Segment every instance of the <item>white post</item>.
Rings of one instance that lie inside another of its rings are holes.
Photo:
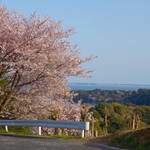
[[[39,126],[39,135],[43,135],[41,133],[41,126]]]
[[[8,132],[8,126],[6,124],[5,127],[6,132]]]
[[[82,130],[82,138],[84,138],[84,130]]]
[[[86,122],[85,126],[85,130],[89,130],[89,122]]]

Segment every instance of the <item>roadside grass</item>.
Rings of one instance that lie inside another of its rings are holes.
[[[5,127],[4,126],[0,126],[0,133],[3,134],[1,133],[7,134],[11,134],[24,135],[32,135],[32,133],[30,129],[30,127],[24,126],[9,126],[8,128],[9,132],[6,132]]]
[[[120,147],[121,148],[125,148],[133,150],[150,150],[150,127],[146,128],[144,128],[139,130],[135,130],[127,133],[123,133],[121,136],[121,134],[117,136],[109,142],[109,145],[112,146]]]

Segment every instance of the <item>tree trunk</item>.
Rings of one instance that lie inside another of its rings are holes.
[[[134,130],[135,129],[136,119],[135,113],[134,115],[133,113],[132,122],[132,129]]]
[[[108,133],[108,128],[107,130],[108,126],[108,117],[105,113],[104,120],[104,134],[107,135]]]
[[[92,128],[91,133],[92,131],[92,138],[94,135],[94,119],[92,119]]]
[[[98,135],[98,131],[96,129],[95,131],[95,137],[99,136]]]

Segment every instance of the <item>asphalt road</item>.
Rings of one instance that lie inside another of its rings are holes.
[[[80,140],[67,140],[55,138],[48,138],[32,137],[18,136],[0,135],[0,150],[113,150],[102,146],[102,148],[101,148],[97,145],[89,145],[85,143]]]

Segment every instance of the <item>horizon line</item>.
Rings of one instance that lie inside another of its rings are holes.
[[[101,83],[87,82],[67,82],[70,84],[95,84],[99,85],[97,84],[102,85],[102,84],[105,85],[137,85],[135,86],[141,85],[146,86],[150,86],[150,84],[144,84],[140,83],[142,84],[138,83]]]

